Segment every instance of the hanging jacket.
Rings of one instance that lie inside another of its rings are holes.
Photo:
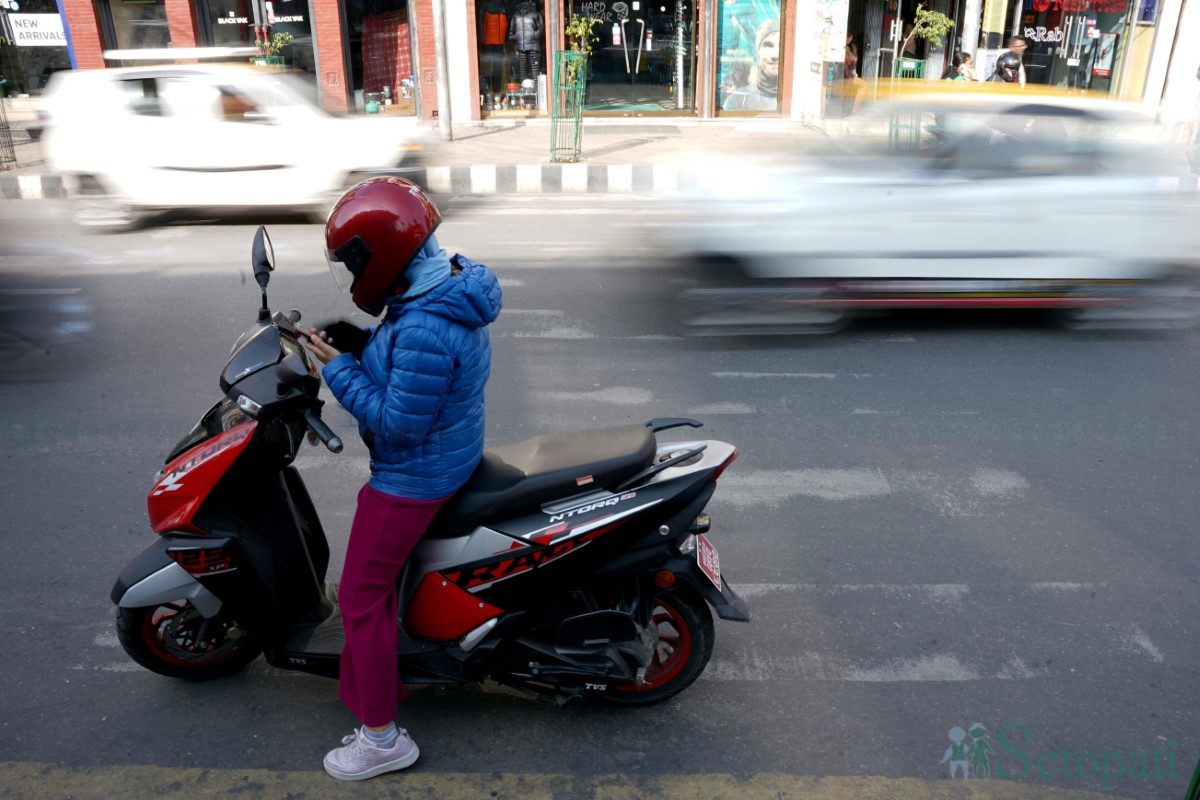
[[[539,51],[543,50],[542,37],[544,27],[542,16],[531,3],[523,3],[518,6],[509,23],[509,39],[515,41],[517,51]]]
[[[488,46],[504,46],[508,25],[508,15],[504,13],[485,12],[483,26],[483,45]]]
[[[455,255],[453,275],[428,292],[412,299],[390,298],[383,322],[373,331],[359,361],[349,354],[338,355],[325,366],[322,374],[333,395],[358,421],[360,432],[369,447],[371,462],[370,486],[388,494],[422,501],[450,496],[465,483],[481,458],[484,438],[484,388],[490,374],[491,351],[487,325],[496,319],[501,307],[501,291],[497,279],[487,267]]]

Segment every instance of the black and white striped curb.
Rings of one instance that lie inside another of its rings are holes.
[[[712,176],[701,168],[668,164],[593,165],[589,164],[534,164],[505,166],[483,165],[420,168],[405,171],[405,176],[425,187],[432,194],[455,195],[650,193],[658,194],[684,192],[706,186]],[[19,176],[0,176],[0,199],[64,199],[66,195],[62,179],[55,175],[23,175]],[[1178,177],[1160,178],[1160,189],[1200,193],[1200,177],[1194,174]]]
[[[403,175],[425,187],[432,194],[459,195],[594,193],[666,193],[693,189],[703,184],[704,176],[697,169],[668,164],[633,164],[611,165],[577,164],[533,164],[529,165],[476,165],[406,169]],[[7,199],[58,199],[66,196],[61,177],[54,175],[0,176],[0,197]]]
[[[672,164],[574,164],[486,165],[430,167],[415,171],[414,179],[433,193],[478,195],[513,194],[663,193],[694,188],[702,184],[705,177],[699,170]]]
[[[7,199],[61,199],[66,197],[62,179],[55,175],[22,175],[18,176],[0,176],[0,198]]]

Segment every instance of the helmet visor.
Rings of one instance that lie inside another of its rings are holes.
[[[332,275],[339,290],[343,292],[350,292],[359,278],[364,272],[370,257],[370,251],[363,240],[356,235],[345,244],[335,250],[326,249],[325,254]]]

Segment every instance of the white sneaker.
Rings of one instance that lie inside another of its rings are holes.
[[[419,749],[404,729],[398,729],[398,737],[392,748],[385,749],[374,746],[366,740],[363,729],[359,728],[354,733],[343,738],[343,746],[330,751],[324,759],[324,766],[329,775],[337,779],[349,781],[367,779],[388,772],[404,769],[415,763],[419,756]]]

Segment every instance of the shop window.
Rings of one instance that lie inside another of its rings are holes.
[[[11,12],[7,18],[7,30],[12,35],[0,36],[0,73],[6,81],[0,88],[0,95],[39,94],[45,87],[53,72],[71,69],[70,57],[66,46],[54,42],[66,40],[61,36],[62,22],[54,0],[22,0],[9,6]]]
[[[588,16],[602,20],[592,28],[596,39],[588,66],[588,80],[584,111],[630,113],[693,113],[695,106],[696,27],[697,3],[693,0],[567,0],[564,9],[566,20],[573,15]]]
[[[782,61],[781,6],[769,0],[739,0],[735,2],[720,2],[717,23],[718,46],[716,103],[721,113],[754,112],[779,112],[778,81],[784,67]]]
[[[130,50],[139,49],[165,48],[171,46],[171,40],[164,0],[153,2],[125,2],[125,0],[110,0],[107,6],[111,14],[112,32],[114,49]]]
[[[407,4],[401,0],[347,0],[348,43],[351,66],[351,77],[357,111],[363,111],[372,100],[381,112],[411,115],[416,113],[416,93],[413,63],[412,32]]]
[[[208,0],[198,10],[201,17],[207,20],[209,27],[205,42],[214,46],[253,46],[255,37],[253,28],[254,16],[251,0]]]
[[[476,32],[478,44],[481,102],[487,115],[527,116],[546,112],[546,78],[551,68],[545,57],[546,39],[545,21],[540,4],[527,0],[482,0],[476,4]]]

